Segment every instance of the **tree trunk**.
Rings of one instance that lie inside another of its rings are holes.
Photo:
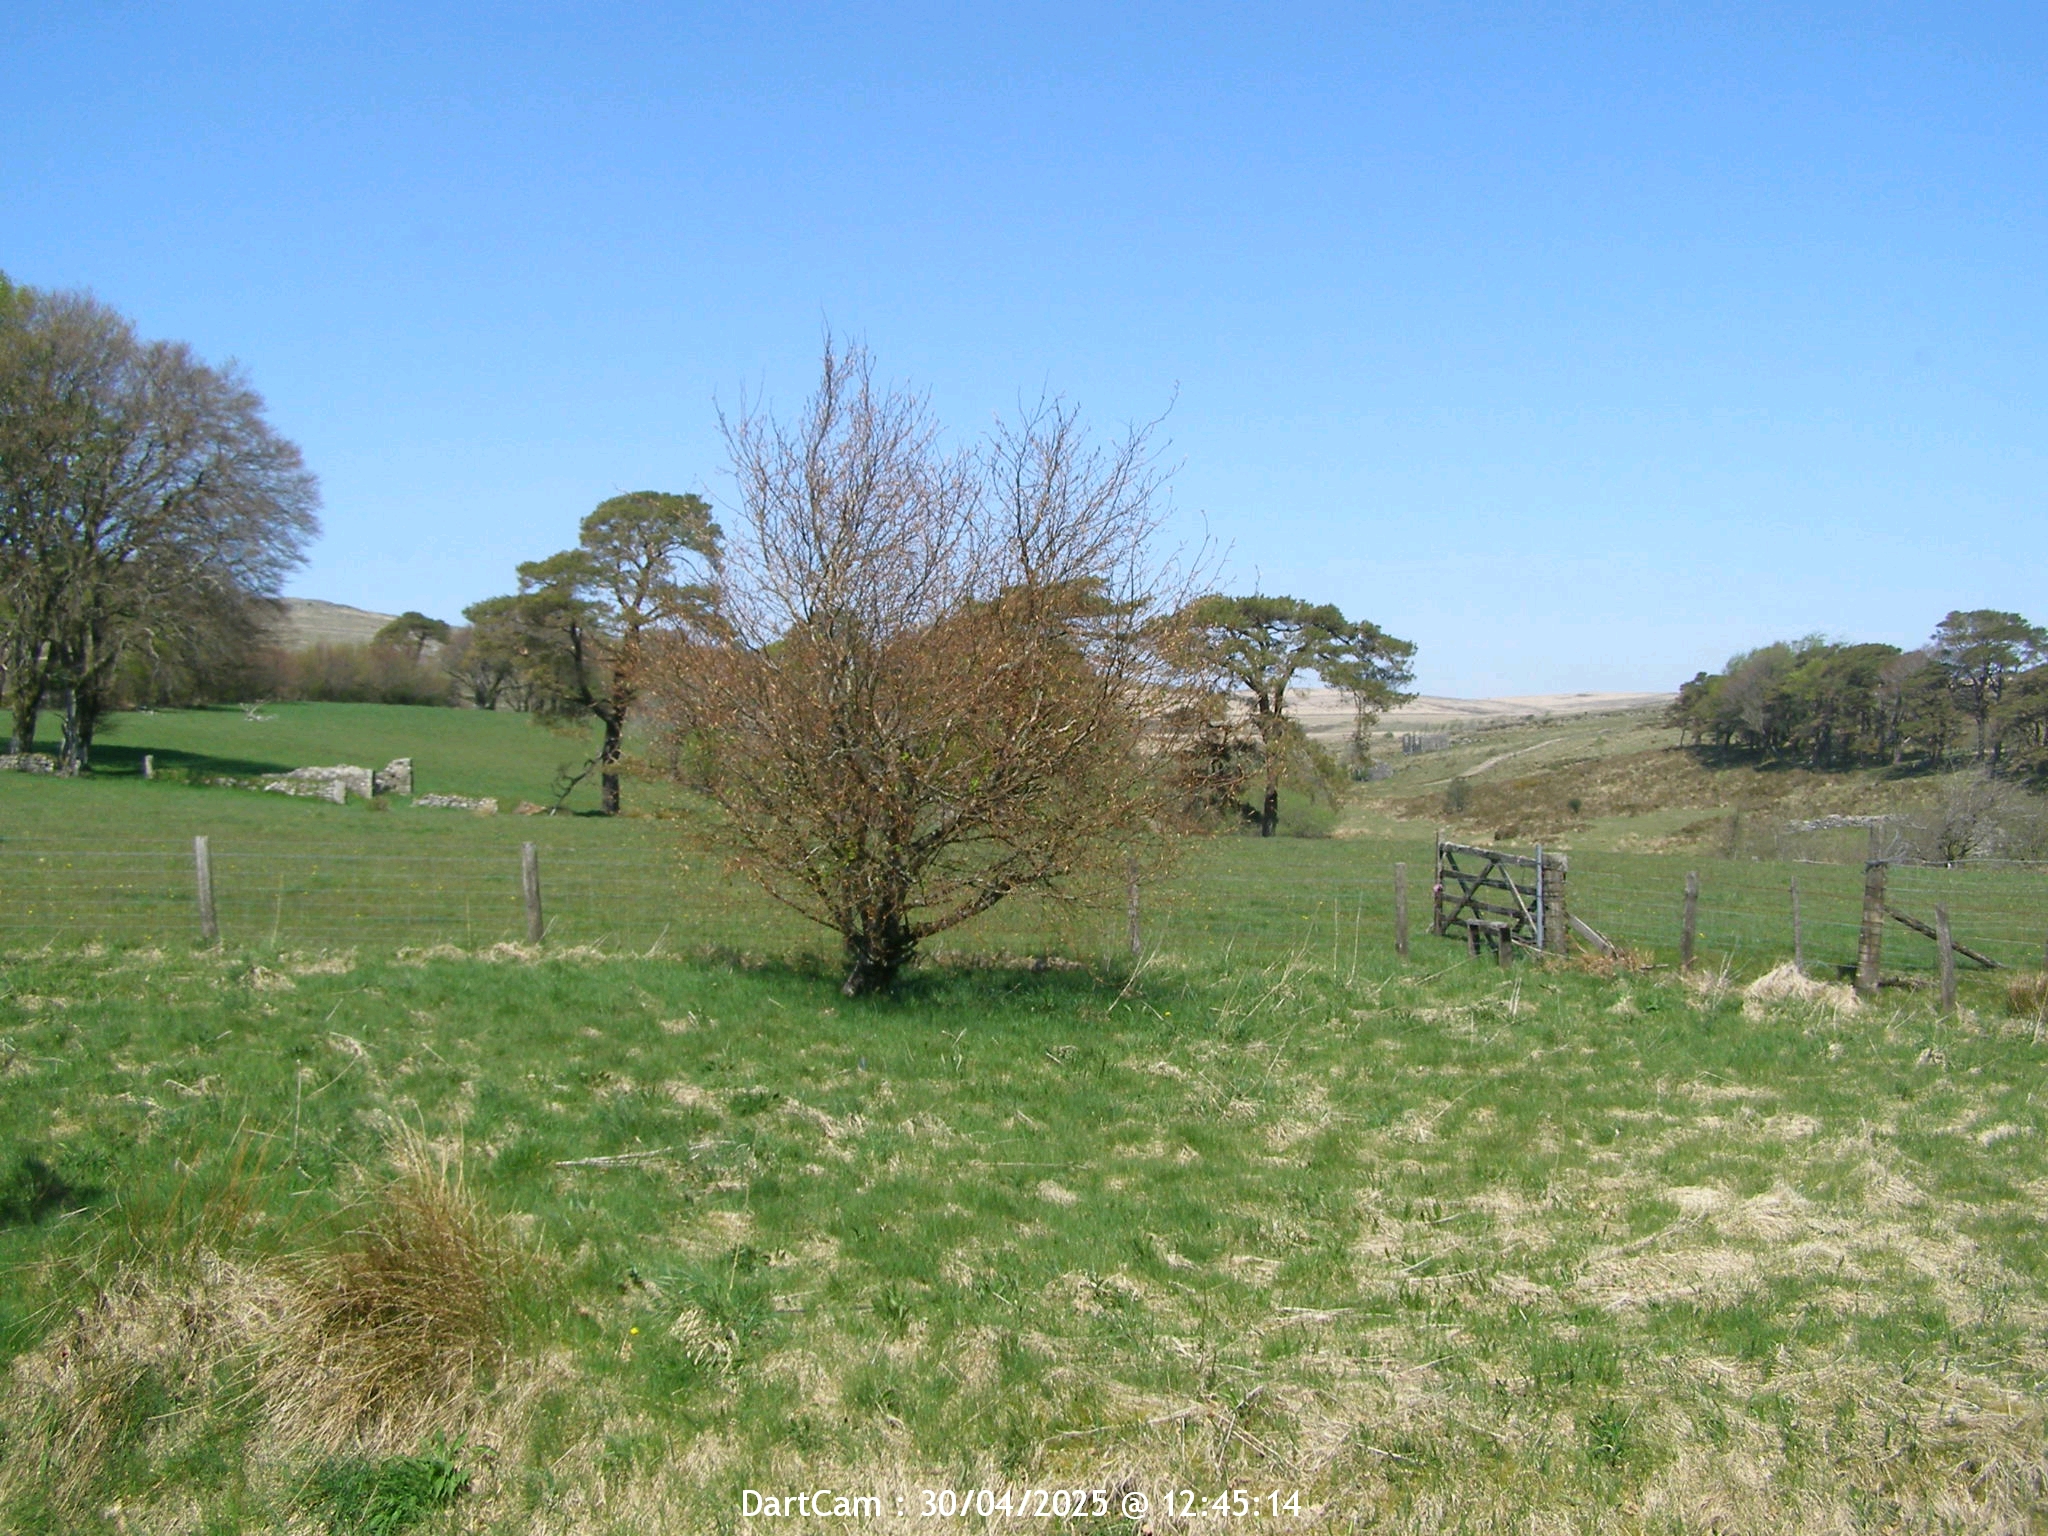
[[[917,944],[900,914],[891,914],[845,935],[845,952],[849,971],[842,985],[843,996],[855,997],[887,989],[903,966],[912,958]]]
[[[74,688],[65,691],[61,715],[62,726],[58,759],[58,773],[67,776],[76,776],[87,768],[87,755],[89,751],[89,727],[84,720],[79,706],[78,691]]]
[[[601,780],[601,812],[609,817],[620,813],[620,783],[617,766],[620,759],[623,721],[621,717],[614,715],[602,716],[604,735],[599,757]]]
[[[17,698],[12,706],[9,751],[14,754],[33,751],[36,728],[41,708],[41,693],[37,691]]]
[[[1277,713],[1263,715],[1260,721],[1265,774],[1265,790],[1259,822],[1261,838],[1269,838],[1275,835],[1279,803],[1279,785],[1283,764],[1282,749],[1285,731],[1284,722]]]

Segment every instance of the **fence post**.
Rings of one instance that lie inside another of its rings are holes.
[[[1439,832],[1436,842],[1432,897],[1433,907],[1431,932],[1433,936],[1444,937],[1446,931],[1444,907],[1442,838]]]
[[[1881,852],[1877,830],[1874,826],[1871,830],[1865,880],[1857,970],[1855,984],[1857,993],[1867,999],[1875,999],[1881,980],[1881,959],[1887,866],[1879,856]]]
[[[1799,885],[1796,876],[1790,880],[1792,931],[1795,970],[1804,975],[1803,938]]]
[[[1939,961],[1940,1005],[1943,1013],[1954,1013],[1956,1006],[1956,980],[1955,957],[1948,911],[1945,905],[1936,904],[1935,913]]]
[[[1397,955],[1404,960],[1409,957],[1410,949],[1408,911],[1407,869],[1405,862],[1396,862],[1393,867],[1394,873],[1394,933]]]
[[[1697,929],[1699,878],[1696,870],[1687,873],[1685,882],[1680,951],[1681,957],[1681,968],[1689,970],[1694,963]]]
[[[1496,925],[1498,947],[1497,952],[1497,961],[1500,968],[1504,970],[1511,966],[1514,946],[1510,934],[1509,924],[1503,923]]]
[[[1140,961],[1142,949],[1139,866],[1136,856],[1130,855],[1127,865],[1127,913],[1128,941],[1131,958],[1134,963]]]
[[[209,839],[202,835],[194,837],[194,851],[197,898],[202,939],[209,943],[218,943],[219,933],[210,860]]]
[[[1569,951],[1569,914],[1567,890],[1568,856],[1553,853],[1543,854],[1538,851],[1541,862],[1541,904],[1543,915],[1543,946],[1546,951],[1562,956]]]
[[[525,842],[521,850],[521,871],[528,944],[538,945],[543,941],[544,928],[537,847],[533,842]]]

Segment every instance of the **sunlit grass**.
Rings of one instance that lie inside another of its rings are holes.
[[[736,1529],[742,1488],[833,1485],[908,1499],[923,1485],[1297,1488],[1306,1525],[1513,1528],[1545,1510],[1588,1528],[1831,1528],[1845,1523],[2002,1529],[2030,1506],[2047,1295],[2037,1227],[2043,1170],[2040,1028],[1987,990],[1981,1013],[1941,1020],[1922,999],[1856,1012],[1836,999],[1763,1007],[1702,980],[1473,965],[1446,945],[1402,969],[1377,938],[1331,958],[1325,933],[1280,960],[1156,962],[1140,974],[940,965],[888,999],[848,1004],[829,968],[606,959],[49,955],[8,964],[0,1116],[12,1169],[0,1333],[15,1361],[5,1452],[7,1506],[41,1530],[97,1530],[116,1501],[166,1529],[188,1508],[243,1529],[307,1510],[322,1469],[458,1445],[473,1484],[446,1515],[468,1530]],[[425,1155],[458,1169],[500,1258],[505,1355],[473,1354],[428,1417],[369,1419],[354,1449],[278,1405],[276,1336],[243,1314],[303,1275],[359,1273],[369,1214]],[[37,1473],[69,1381],[57,1356],[99,1294],[132,1297],[91,1339],[127,1372],[98,1408],[104,1449],[57,1492]],[[181,1334],[178,1304],[215,1321]]]

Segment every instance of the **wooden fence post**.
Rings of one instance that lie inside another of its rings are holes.
[[[1956,981],[1955,954],[1948,912],[1945,905],[1937,904],[1934,909],[1936,922],[1940,987],[1940,1005],[1943,1013],[1954,1013],[1956,1006]]]
[[[1795,970],[1804,975],[1803,940],[1799,884],[1797,878],[1793,877],[1790,882],[1792,933]]]
[[[219,935],[208,838],[203,835],[194,837],[194,850],[197,898],[202,938],[209,943],[218,943]]]
[[[1408,958],[1410,953],[1408,906],[1407,870],[1405,862],[1395,862],[1394,867],[1394,933],[1397,955],[1404,960]]]
[[[544,928],[537,847],[533,842],[525,842],[521,850],[521,867],[522,885],[526,916],[527,938],[529,944],[538,945],[543,941]]]
[[[1694,962],[1696,944],[1699,886],[1699,879],[1696,870],[1687,874],[1685,882],[1680,951],[1682,969],[1690,969]]]
[[[1497,954],[1497,962],[1501,969],[1508,969],[1512,963],[1514,946],[1510,934],[1510,925],[1504,923],[1495,925],[1498,943]]]
[[[1868,1000],[1877,997],[1881,979],[1881,960],[1887,866],[1879,856],[1881,850],[1877,829],[1873,827],[1870,834],[1869,856],[1867,860],[1855,987],[1858,994]]]
[[[1136,857],[1131,855],[1127,864],[1127,913],[1128,941],[1131,958],[1134,963],[1140,961],[1142,949],[1139,867]]]
[[[1567,891],[1568,859],[1565,855],[1539,852],[1542,884],[1541,903],[1543,911],[1543,947],[1547,952],[1562,956],[1567,954],[1570,922]]]
[[[1433,936],[1444,937],[1446,932],[1444,904],[1442,837],[1440,832],[1436,841],[1432,901],[1433,906],[1431,932]]]

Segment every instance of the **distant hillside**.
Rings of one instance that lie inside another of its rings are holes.
[[[366,644],[395,616],[314,599],[284,598],[281,605],[283,612],[273,631],[276,644],[286,650],[302,650],[318,644]]]

